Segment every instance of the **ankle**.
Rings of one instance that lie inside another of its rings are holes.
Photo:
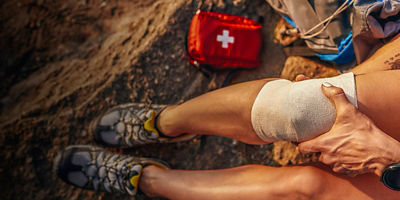
[[[142,170],[142,173],[139,182],[139,188],[143,193],[149,197],[159,197],[162,195],[159,193],[160,185],[161,184],[159,184],[165,170],[153,165],[149,165]]]
[[[178,105],[172,105],[167,107],[158,115],[156,122],[156,126],[161,133],[167,136],[172,137],[178,136],[181,134],[174,131],[174,123],[173,125],[174,118],[171,113],[171,111]]]

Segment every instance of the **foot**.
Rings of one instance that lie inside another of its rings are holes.
[[[90,131],[94,136],[95,140],[100,144],[113,147],[133,147],[139,145],[153,143],[166,143],[184,141],[189,140],[195,137],[195,135],[182,134],[182,135],[175,137],[168,137],[159,132],[156,126],[156,118],[166,105],[152,105],[148,107],[140,103],[131,103],[117,106],[111,109],[97,119],[93,121],[90,127]]]
[[[85,189],[106,192],[116,192],[125,193],[131,195],[136,195],[138,188],[138,184],[142,173],[142,169],[147,166],[152,165],[165,169],[168,168],[166,164],[154,159],[133,157],[118,154],[114,154],[101,148],[88,145],[76,145],[70,146],[58,154],[54,162],[54,168],[57,176],[67,183],[71,184],[77,187]]]

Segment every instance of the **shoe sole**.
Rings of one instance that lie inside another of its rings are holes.
[[[76,148],[90,148],[88,149],[95,148],[100,150],[98,151],[102,151],[111,152],[99,147],[98,147],[90,145],[71,145],[67,147],[59,152],[58,153],[54,159],[53,164],[53,168],[52,170],[54,174],[58,177],[58,165],[60,162],[65,152],[71,149]],[[168,169],[170,168],[169,164],[164,161],[158,159],[152,158],[138,157],[136,158],[139,158],[140,162],[143,166],[150,165],[154,165],[163,169]]]
[[[52,168],[53,174],[56,174],[54,175],[58,176],[58,164],[62,158],[64,154],[64,152],[73,148],[81,148],[94,147],[90,145],[71,145],[62,150],[58,152],[56,156],[53,161],[53,170]]]

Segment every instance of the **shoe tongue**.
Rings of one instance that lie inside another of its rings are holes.
[[[153,134],[150,137],[154,139],[159,138],[159,134],[156,128],[155,127],[155,118],[156,114],[155,111],[152,111],[151,116],[145,121],[144,125],[144,129],[149,132]]]
[[[141,165],[135,165],[131,170],[130,174],[129,175],[129,182],[130,184],[133,188],[133,195],[135,195],[137,193],[139,180],[142,172],[143,166]]]
[[[134,175],[136,176],[132,176],[129,180],[131,185],[135,188],[137,188],[138,183],[139,179],[139,175]]]

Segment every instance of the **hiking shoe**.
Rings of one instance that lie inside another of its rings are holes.
[[[93,121],[90,126],[90,131],[94,136],[95,141],[102,145],[114,147],[133,147],[139,145],[154,143],[169,143],[189,140],[195,137],[195,135],[183,134],[176,137],[167,137],[160,133],[156,126],[156,120],[158,115],[166,105],[154,105],[147,106],[141,103],[130,103],[117,106],[108,111],[103,115]]]
[[[104,192],[119,192],[134,195],[138,192],[138,183],[143,167],[150,165],[155,165],[162,168],[168,168],[166,164],[154,159],[134,157],[112,153],[102,148],[88,145],[74,145],[67,147],[64,151],[59,152],[54,162],[54,168],[56,175],[65,182],[80,188]]]

